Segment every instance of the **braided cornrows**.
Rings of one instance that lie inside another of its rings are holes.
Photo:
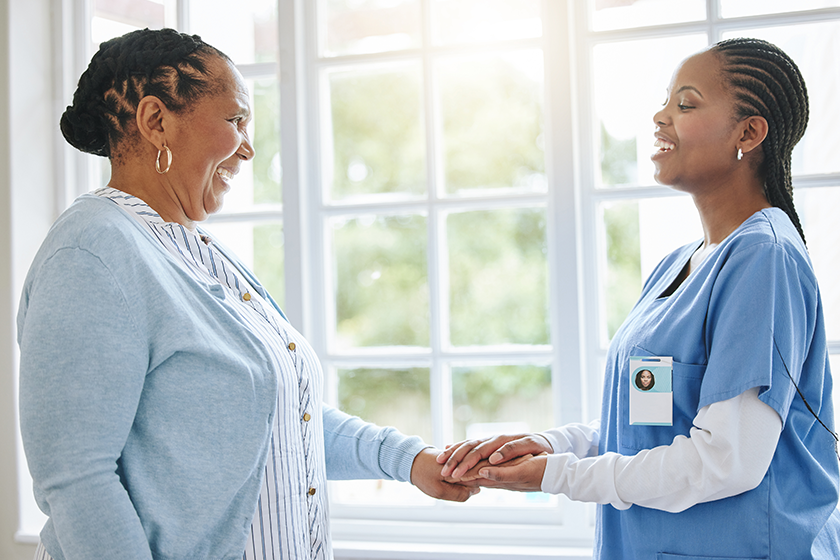
[[[103,42],[80,79],[71,106],[67,107],[60,121],[61,131],[68,142],[81,151],[111,158],[111,149],[126,135],[134,118],[139,101],[147,95],[157,96],[169,109],[177,112],[185,109],[199,97],[213,92],[218,88],[209,77],[206,63],[209,57],[216,56],[229,60],[225,55],[196,36],[191,36],[169,29],[155,30],[143,29]]]
[[[762,145],[763,160],[759,170],[765,179],[764,189],[769,203],[785,211],[797,229],[804,242],[805,238],[792,198],[791,159],[793,148],[803,135],[809,118],[809,105],[806,87],[798,67],[781,49],[764,40],[739,38],[719,42],[710,49],[722,56],[724,78],[736,97],[736,119],[759,115],[768,122],[768,134]]]

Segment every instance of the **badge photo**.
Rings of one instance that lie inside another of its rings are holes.
[[[629,367],[629,424],[634,425],[670,426],[673,420],[672,357],[643,357],[631,356]]]

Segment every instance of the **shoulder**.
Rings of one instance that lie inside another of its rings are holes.
[[[82,249],[102,258],[124,254],[128,245],[138,249],[148,244],[148,236],[136,221],[111,201],[94,195],[81,195],[59,217],[50,229],[35,260],[46,259],[61,249]]]
[[[27,287],[46,272],[45,265],[60,255],[65,255],[62,261],[64,267],[73,266],[74,259],[65,257],[71,254],[85,254],[88,260],[98,261],[117,280],[122,279],[128,282],[139,280],[137,273],[139,268],[147,267],[153,261],[160,259],[162,251],[154,245],[154,240],[133,218],[111,201],[94,195],[81,195],[58,218],[49,231],[33,261],[26,282]]]
[[[816,281],[811,261],[804,243],[796,229],[783,210],[776,208],[769,208],[758,212],[745,221],[725,242],[724,255],[727,259],[756,261],[769,259],[778,261],[792,271],[816,285]]]

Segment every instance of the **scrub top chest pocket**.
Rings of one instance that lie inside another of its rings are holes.
[[[683,363],[672,359],[670,366],[671,370],[671,424],[630,423],[631,396],[633,392],[645,394],[654,391],[641,392],[635,383],[640,371],[630,367],[630,358],[662,358],[638,345],[633,347],[624,360],[625,368],[621,376],[617,395],[619,420],[616,426],[619,452],[626,455],[634,455],[642,450],[671,444],[676,436],[689,437],[693,422],[697,414],[701,388],[706,366]],[[660,383],[659,377],[653,371],[654,387]]]

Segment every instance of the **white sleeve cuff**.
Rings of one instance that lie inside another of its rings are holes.
[[[600,420],[596,420],[588,424],[572,423],[538,433],[545,438],[551,445],[554,453],[572,453],[578,458],[597,456],[600,434]]]

